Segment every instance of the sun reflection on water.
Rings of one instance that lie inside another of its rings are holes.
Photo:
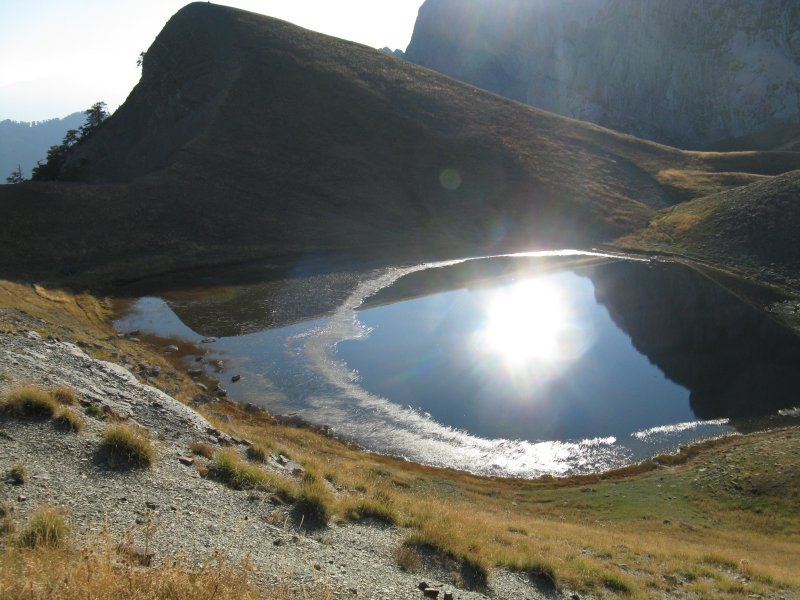
[[[509,370],[516,371],[535,369],[540,375],[547,374],[554,375],[570,362],[582,355],[591,342],[591,332],[579,323],[579,319],[570,303],[569,298],[551,278],[539,277],[522,281],[497,290],[487,303],[485,324],[479,333],[479,341],[483,352],[500,358]]]

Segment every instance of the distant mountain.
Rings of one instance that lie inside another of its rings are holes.
[[[800,124],[800,4],[795,0],[428,0],[422,5],[405,59],[499,94],[547,110],[682,148],[701,148],[791,123]]]
[[[403,51],[399,49],[395,49],[393,50],[388,47],[382,47],[381,51],[399,58],[404,58],[404,53]]]
[[[660,210],[681,201],[800,167],[800,153],[728,155],[685,152],[527,107],[367,47],[311,32],[278,20],[200,1],[186,6],[170,19],[146,54],[141,79],[124,104],[85,141],[76,145],[64,168],[76,181],[0,186],[4,228],[15,233],[0,246],[0,276],[100,279],[128,278],[170,270],[258,258],[341,252],[400,261],[545,247],[590,246],[642,228]]]
[[[30,177],[31,171],[38,160],[44,159],[50,146],[60,143],[68,129],[77,129],[83,124],[85,117],[82,112],[76,112],[65,117],[33,122],[21,122],[9,120],[0,121],[0,181],[4,181],[6,177],[20,165],[25,177]]]

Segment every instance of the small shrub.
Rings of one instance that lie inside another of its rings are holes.
[[[391,472],[385,469],[378,467],[374,467],[370,469],[370,474],[376,477],[381,478],[386,478],[391,476]]]
[[[67,386],[58,386],[50,391],[52,398],[59,404],[67,406],[75,406],[78,402],[78,397],[75,391],[71,388]]]
[[[20,545],[32,548],[40,547],[57,548],[65,546],[69,533],[69,527],[63,512],[54,507],[44,506],[36,510],[31,516],[27,524],[20,534],[19,539]]]
[[[79,433],[85,428],[85,422],[83,418],[80,414],[69,408],[62,407],[58,409],[54,417],[53,422],[56,427],[65,431]]]
[[[202,456],[210,460],[213,458],[215,451],[214,447],[206,443],[196,441],[189,443],[189,448],[192,453],[199,456]]]
[[[57,405],[55,401],[47,391],[37,386],[31,385],[25,385],[12,388],[7,391],[0,402],[0,411],[15,417],[38,419],[50,419],[56,411]]]
[[[11,482],[15,485],[21,485],[26,482],[28,477],[28,473],[26,467],[20,463],[16,463],[10,468],[9,473],[9,478]]]
[[[324,485],[319,482],[312,482],[303,485],[300,492],[298,506],[298,511],[302,515],[304,520],[317,524],[326,524],[329,520],[331,516],[333,500],[332,494]]]
[[[106,415],[101,407],[96,404],[89,404],[84,408],[84,412],[89,416],[95,418],[99,420],[104,420]]]
[[[247,450],[247,457],[252,460],[257,462],[264,463],[268,460],[269,454],[269,449],[262,445],[258,444],[254,444],[249,446]]]
[[[339,480],[337,474],[333,472],[328,471],[326,472],[325,472],[323,476],[326,481],[327,481],[332,485],[336,486],[339,482]]]
[[[231,447],[217,451],[213,456],[213,475],[235,490],[264,488],[270,479],[262,469],[248,463]]]
[[[107,427],[103,435],[100,446],[100,452],[105,456],[110,468],[149,467],[155,459],[156,451],[149,438],[146,431],[123,424],[116,424]]]
[[[412,547],[405,545],[398,546],[393,552],[393,555],[397,563],[403,571],[413,573],[419,571],[421,564],[421,558],[418,552]]]

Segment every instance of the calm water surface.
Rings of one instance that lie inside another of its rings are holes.
[[[405,456],[412,460],[494,474],[526,476],[578,473],[621,466],[675,448],[680,444],[779,421],[798,403],[800,340],[760,312],[699,273],[680,265],[590,257],[498,257],[497,258],[371,271],[356,278],[334,308],[307,320],[276,322],[274,309],[283,291],[274,282],[141,298],[116,324],[122,330],[138,329],[195,341],[212,334],[221,338],[209,346],[205,364],[221,358],[226,368],[218,376],[234,399],[258,403],[275,413],[296,413],[311,421],[326,425],[371,449]],[[243,376],[238,383],[228,383],[233,373]]]

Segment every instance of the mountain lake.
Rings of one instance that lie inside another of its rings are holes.
[[[712,437],[797,423],[800,380],[800,339],[723,278],[681,264],[563,250],[371,269],[322,268],[316,263],[282,270],[266,265],[231,270],[221,282],[218,274],[196,275],[190,284],[171,280],[151,283],[149,291],[124,302],[114,323],[119,331],[180,339],[198,344],[186,367],[200,368],[223,387],[231,399],[260,405],[273,414],[294,415],[372,450],[427,464],[468,470],[479,474],[528,477],[586,473],[621,467]]]

